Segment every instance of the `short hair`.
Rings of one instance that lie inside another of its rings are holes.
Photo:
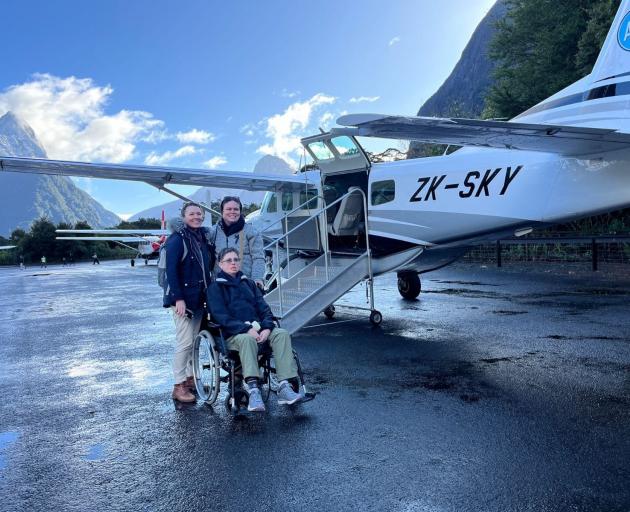
[[[184,217],[187,209],[190,207],[194,206],[200,208],[205,215],[205,212],[203,208],[199,203],[192,201],[187,201],[185,202],[184,202],[180,211],[181,215],[181,217]]]
[[[225,196],[222,200],[220,204],[220,209],[222,214],[224,207],[225,203],[232,202],[232,201],[238,203],[239,207],[239,210],[243,211],[242,210],[242,204],[240,198],[236,196]]]
[[[224,256],[228,254],[229,253],[233,252],[238,255],[239,254],[238,250],[233,247],[226,247],[219,252],[217,260],[220,262],[223,260]]]

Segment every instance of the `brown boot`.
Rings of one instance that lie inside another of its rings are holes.
[[[185,381],[175,385],[172,394],[172,398],[180,402],[187,403],[195,402],[196,400],[195,396],[190,392],[187,386]]]
[[[192,394],[196,393],[196,387],[195,380],[193,376],[190,376],[186,378],[185,385],[190,391]]]

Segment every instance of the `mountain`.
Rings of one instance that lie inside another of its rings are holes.
[[[223,189],[206,187],[202,187],[190,196],[191,200],[207,203],[215,202],[227,195],[240,197],[242,204],[249,204],[251,203],[260,204],[265,192],[255,192],[230,189]],[[290,165],[282,159],[271,155],[264,155],[256,164],[252,174],[267,175],[290,175],[294,172]],[[129,220],[133,221],[142,218],[161,218],[161,214],[163,209],[167,219],[178,215],[183,202],[180,200],[175,200],[164,204],[146,209],[133,215]]]
[[[488,46],[494,35],[496,22],[505,16],[507,11],[505,0],[498,0],[477,27],[451,74],[434,95],[429,98],[418,111],[418,116],[455,117],[467,117],[472,118],[479,117],[484,107],[484,100],[486,92],[493,82],[492,74],[495,66],[488,56]]]
[[[28,229],[35,219],[44,216],[56,223],[64,221],[73,224],[79,221],[86,221],[93,227],[110,227],[120,222],[119,217],[105,209],[85,192],[81,190],[67,177],[3,172],[0,175],[0,235],[7,236],[16,228]],[[31,127],[12,113],[8,112],[0,118],[0,154],[8,156],[16,156],[40,158],[48,158]]]

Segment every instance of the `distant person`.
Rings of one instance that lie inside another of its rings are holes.
[[[172,226],[173,232],[167,239],[165,244],[167,285],[164,295],[164,306],[172,309],[176,332],[176,342],[173,365],[174,383],[172,398],[180,402],[194,402],[196,398],[192,392],[194,385],[192,366],[192,352],[193,342],[199,331],[204,311],[206,291],[211,279],[211,256],[208,244],[208,228],[202,227],[204,213],[200,205],[194,202],[185,202],[181,210],[181,218],[176,226]]]
[[[62,258],[62,266],[65,267],[67,266],[67,261],[65,256],[63,257]]]
[[[211,237],[214,241],[217,255],[223,248],[232,247],[237,250],[241,263],[240,267],[245,275],[254,281],[262,289],[265,272],[265,260],[262,236],[251,224],[246,222],[242,212],[242,205],[240,199],[234,196],[225,196],[221,202],[220,207],[222,217],[216,225],[211,228]],[[220,269],[216,258],[217,264],[215,268],[215,275]]]
[[[47,268],[47,259],[45,255],[41,257],[40,261],[41,263],[40,268]]]
[[[21,255],[19,257],[19,264],[20,270],[25,270],[25,262],[24,257],[25,256]]]
[[[97,253],[95,252],[92,256],[93,261],[93,265],[97,265],[96,264],[100,265],[100,262]]]
[[[230,247],[220,251],[218,259],[220,270],[208,291],[207,303],[213,320],[220,325],[226,340],[228,349],[238,351],[243,370],[244,388],[249,397],[248,411],[265,412],[265,407],[260,390],[260,374],[258,364],[258,345],[268,342],[273,352],[279,387],[277,393],[279,405],[290,405],[301,401],[305,396],[294,391],[292,383],[298,388],[297,366],[293,353],[291,337],[287,331],[275,326],[271,310],[257,285],[240,271],[240,261],[237,249]]]

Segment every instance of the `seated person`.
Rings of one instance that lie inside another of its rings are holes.
[[[258,345],[268,340],[274,356],[277,378],[280,384],[277,394],[279,405],[291,405],[303,399],[302,395],[294,391],[289,380],[297,381],[297,366],[293,355],[291,337],[286,330],[275,327],[272,312],[255,283],[240,271],[240,263],[238,250],[230,246],[220,251],[217,259],[220,269],[214,282],[208,289],[207,302],[213,321],[219,324],[225,337],[228,349],[238,351],[243,370],[244,388],[249,396],[248,411],[266,411],[259,387]]]

